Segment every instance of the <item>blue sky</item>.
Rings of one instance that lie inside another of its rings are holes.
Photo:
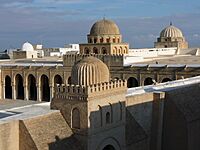
[[[120,28],[123,37],[123,41],[130,43],[131,47],[152,47],[154,42],[162,29],[172,21],[174,25],[180,28],[183,32],[190,45],[195,47],[200,46],[200,0],[194,0],[191,1],[187,0],[0,0],[0,21],[1,19],[0,28],[0,49],[13,48],[21,47],[22,43],[28,41],[34,44],[42,42],[45,47],[57,47],[62,46],[67,43],[82,43],[86,42],[86,36],[89,32],[90,28],[95,21],[104,17],[114,20]]]

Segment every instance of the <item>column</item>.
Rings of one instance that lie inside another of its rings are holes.
[[[41,101],[41,89],[40,85],[36,85],[37,89],[37,101]]]
[[[12,84],[12,99],[15,100],[16,100],[16,86],[13,82]]]
[[[5,85],[6,84],[2,83],[2,90],[1,99],[5,99]]]
[[[50,101],[51,101],[54,95],[54,88],[51,84],[50,86]]]
[[[27,85],[24,85],[24,100],[29,100],[29,95]]]

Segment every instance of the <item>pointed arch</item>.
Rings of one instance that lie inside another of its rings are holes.
[[[54,76],[54,86],[56,86],[56,84],[62,84],[63,82],[63,80],[61,76],[57,74],[57,75]]]
[[[19,74],[18,73],[15,77],[15,81],[16,91],[16,99],[19,99],[24,100],[24,88],[23,83],[24,85],[23,81],[23,77]]]
[[[163,83],[171,81],[173,81],[169,78],[165,78],[162,80],[162,84]]]
[[[139,84],[136,78],[132,77],[128,78],[127,82],[127,86],[128,88],[137,87],[139,86]]]
[[[11,78],[10,76],[6,75],[5,80],[5,98],[8,99],[12,99],[12,91]]]
[[[46,75],[42,75],[41,78],[41,82],[40,80],[41,86],[41,100],[44,101],[48,101],[49,103],[50,99],[50,90],[49,83],[49,79]]]
[[[37,98],[37,90],[36,83],[36,79],[31,73],[28,77],[28,94],[29,100],[35,100],[36,102]]]
[[[151,77],[147,77],[144,81],[144,85],[152,85],[154,83],[152,78]]]
[[[80,112],[78,108],[74,108],[72,111],[72,128],[80,129]]]

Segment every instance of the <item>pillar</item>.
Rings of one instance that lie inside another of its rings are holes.
[[[2,83],[2,90],[1,99],[5,99],[5,85],[6,84]]]
[[[51,84],[50,86],[50,102],[52,100],[54,93],[54,88]]]
[[[36,85],[37,89],[37,101],[41,101],[41,86],[40,85]]]
[[[13,82],[12,84],[12,99],[15,100],[16,100],[16,86]]]
[[[29,100],[29,94],[27,86],[28,85],[24,85],[24,100]]]
[[[153,106],[152,115],[151,132],[151,137],[150,146],[150,150],[161,150],[162,148],[162,140],[163,124],[164,104],[165,93],[163,92],[154,92],[153,95]]]

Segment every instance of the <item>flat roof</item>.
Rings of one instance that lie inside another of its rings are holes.
[[[163,83],[155,83],[155,85],[139,86],[141,87],[129,88],[127,91],[127,95],[125,96],[131,96],[135,95],[140,94],[151,92],[163,92],[168,91],[179,88],[180,87],[188,86],[191,85],[200,83],[200,76],[195,76],[197,77],[186,78],[188,79],[183,79],[172,81],[167,82]]]
[[[135,63],[133,64],[186,64],[184,65],[191,64],[200,64],[200,56],[188,55],[174,55],[176,56],[162,57],[157,57],[149,59],[144,59],[144,61]]]
[[[58,112],[60,110],[51,110],[50,107],[50,102],[45,102],[41,103],[33,101],[15,100],[0,100],[0,123],[3,123],[15,120],[21,120],[35,117],[43,115],[50,114],[54,112]]]

